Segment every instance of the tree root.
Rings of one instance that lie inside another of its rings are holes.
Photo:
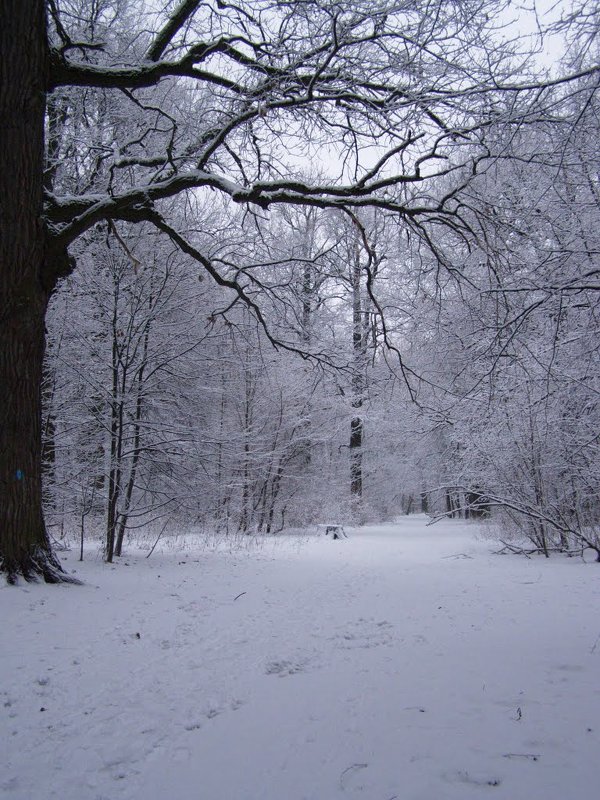
[[[80,585],[81,581],[65,572],[60,563],[53,554],[41,548],[38,548],[31,553],[19,559],[8,559],[0,555],[0,573],[5,573],[7,584],[16,585],[21,577],[28,583],[41,581],[51,584],[58,584],[62,583]]]

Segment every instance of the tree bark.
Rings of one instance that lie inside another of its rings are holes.
[[[44,321],[50,289],[43,282],[47,255],[46,233],[42,218],[44,151],[44,120],[47,56],[46,25],[43,0],[5,0],[0,35],[0,110],[1,130],[0,153],[0,384],[2,391],[0,410],[0,569],[13,584],[21,574],[27,581],[41,577],[49,582],[69,581],[52,551],[44,522],[42,503],[42,386],[45,333]]]

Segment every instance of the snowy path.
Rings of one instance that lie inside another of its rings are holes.
[[[84,588],[33,586],[0,589],[1,631],[0,678],[0,797],[12,800],[327,800],[346,798],[394,800],[596,800],[600,779],[600,567],[572,559],[541,560],[491,556],[489,544],[475,539],[474,528],[454,522],[427,528],[422,518],[410,517],[397,524],[353,531],[349,541],[312,540],[300,547],[285,543],[252,554],[156,553],[147,560],[139,553],[112,569],[91,556],[80,566],[69,553],[68,562],[86,581]]]

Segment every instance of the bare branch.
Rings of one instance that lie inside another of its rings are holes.
[[[159,60],[173,39],[194,13],[200,4],[200,0],[182,0],[181,4],[179,5],[163,27],[157,34],[152,44],[148,49],[146,56],[149,61],[155,62]]]

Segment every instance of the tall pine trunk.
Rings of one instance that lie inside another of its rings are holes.
[[[42,218],[44,150],[44,120],[47,56],[46,26],[43,0],[4,0],[0,32],[0,384],[0,569],[13,583],[19,574],[28,579],[41,577],[50,582],[68,580],[52,552],[44,522],[42,504],[42,401],[41,394],[45,340],[45,319],[49,290],[43,283],[46,248],[46,236]]]

